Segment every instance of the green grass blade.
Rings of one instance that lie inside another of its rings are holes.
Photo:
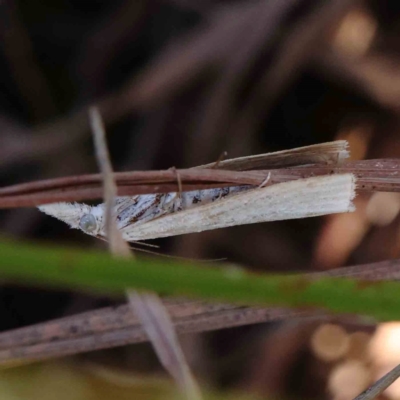
[[[50,248],[13,242],[4,241],[0,243],[0,279],[27,284],[124,295],[125,288],[132,288],[150,290],[167,295],[180,295],[247,304],[252,304],[324,309],[340,313],[354,313],[374,317],[381,320],[389,320],[398,319],[400,315],[400,282],[363,282],[346,278],[325,278],[311,281],[301,276],[257,275],[234,270],[223,265],[211,267],[191,262],[184,263],[161,258],[129,260],[112,258],[107,253],[61,248]]]

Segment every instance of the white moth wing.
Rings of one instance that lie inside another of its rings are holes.
[[[139,196],[137,195],[135,196],[129,196],[117,197],[115,201],[114,213],[117,215],[127,208],[132,206],[136,204]]]
[[[81,203],[65,203],[55,203],[38,206],[39,210],[50,216],[54,217],[66,223],[71,227],[77,229],[82,215],[90,213],[92,208],[88,205]]]
[[[307,178],[256,189],[230,196],[215,202],[158,218],[136,227],[134,224],[123,229],[122,234],[127,241],[136,241],[204,231],[214,229],[238,225],[280,220],[301,218],[353,211],[354,207],[352,201],[355,195],[355,177],[351,174],[342,174],[329,176]]]

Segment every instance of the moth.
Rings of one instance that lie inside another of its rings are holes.
[[[238,225],[280,220],[301,218],[353,211],[354,207],[352,201],[355,195],[355,176],[349,173],[314,177],[270,185],[251,186],[247,185],[201,190],[118,197],[115,202],[114,213],[118,227],[124,239],[131,242],[197,232]],[[222,161],[218,165],[208,164],[195,168],[214,168],[233,170],[266,170],[314,164],[341,164],[349,155],[347,141],[336,141],[291,150],[238,158]],[[40,210],[47,214],[65,222],[72,228],[79,229],[85,233],[96,237],[105,238],[104,203],[94,206],[78,203],[55,203],[38,206]]]

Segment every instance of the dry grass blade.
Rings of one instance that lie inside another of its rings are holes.
[[[376,398],[382,394],[384,390],[385,390],[395,381],[400,377],[400,365],[398,365],[388,373],[381,378],[365,391],[355,398],[354,400],[372,400]]]
[[[243,157],[219,161],[217,166],[213,163],[199,166],[194,168],[201,169],[213,168],[223,170],[244,171],[262,169],[273,169],[313,164],[320,165],[334,165],[341,164],[349,157],[348,142],[344,140],[338,140],[330,142],[322,143],[313,145],[270,153]]]
[[[8,347],[0,351],[0,368],[7,368],[38,361],[91,351],[105,349],[148,341],[148,335],[140,324],[136,324],[112,330],[95,332],[91,334],[78,337],[67,337],[54,341],[36,342],[22,346]],[[330,318],[329,314],[317,313],[308,310],[304,311],[294,310],[279,307],[271,308],[236,307],[230,310],[211,311],[206,313],[174,319],[174,327],[179,334],[203,332],[265,322],[276,321],[291,318]]]
[[[140,326],[140,320],[127,304],[116,307],[108,307],[75,315],[6,332],[0,333],[0,349],[13,348],[41,343],[52,342],[69,339],[73,339],[109,331],[116,331],[127,327]],[[234,310],[238,311],[243,308],[236,305],[204,303],[200,301],[196,301],[164,299],[164,303],[169,313],[175,322],[192,316],[194,322],[197,316],[215,315],[228,310]],[[144,335],[144,340],[149,339]]]
[[[97,161],[102,174],[104,201],[105,203],[105,226],[110,250],[113,254],[118,256],[129,257],[131,254],[128,244],[123,240],[116,225],[113,221],[113,211],[117,192],[115,183],[113,177],[113,173],[108,153],[104,127],[99,113],[96,108],[92,108],[89,110],[90,118],[90,124],[92,129],[95,146]]]
[[[201,399],[201,394],[198,386],[190,370],[178,341],[177,336],[169,316],[162,303],[156,295],[150,294],[142,294],[128,290],[127,294],[130,305],[136,312],[143,325],[145,331],[152,343],[160,361],[175,380],[188,399],[197,400]],[[98,162],[103,177],[104,189],[106,228],[106,233],[110,243],[110,249],[113,255],[127,257],[131,256],[129,245],[124,241],[116,225],[113,213],[117,189],[113,177],[113,173],[107,147],[104,127],[102,123],[100,114],[96,108],[90,108],[90,118]]]
[[[187,398],[193,400],[202,398],[200,390],[191,372],[179,343],[175,329],[169,316],[158,296],[150,293],[141,294],[135,291],[128,291],[128,298],[132,307],[136,312],[143,325],[147,335],[152,343],[161,362],[166,369],[172,376],[180,387]]]

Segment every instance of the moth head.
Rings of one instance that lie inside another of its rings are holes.
[[[82,215],[79,222],[79,228],[83,231],[88,234],[92,234],[98,230],[98,225],[97,221],[95,217],[92,213],[87,213]]]
[[[93,207],[85,204],[77,203],[54,203],[50,204],[42,205],[38,207],[41,211],[66,223],[72,228],[81,230],[85,233],[94,236],[104,236],[103,227],[102,210],[97,206]]]

